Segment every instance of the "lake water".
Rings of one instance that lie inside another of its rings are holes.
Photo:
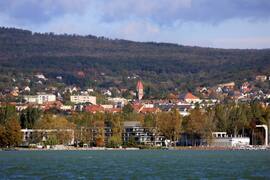
[[[270,151],[204,151],[184,150],[180,151],[166,150],[149,150],[127,151],[113,151],[108,151],[0,151],[0,179],[270,179]]]

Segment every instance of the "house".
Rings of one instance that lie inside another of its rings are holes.
[[[225,83],[217,85],[220,87],[223,88],[231,89],[231,90],[235,88],[235,82],[228,82],[230,83]]]
[[[71,95],[70,97],[70,101],[73,103],[77,104],[84,103],[90,103],[95,105],[96,103],[96,98],[95,96],[83,95]]]
[[[64,91],[64,92],[68,92],[72,93],[76,92],[81,88],[78,88],[74,86],[69,86],[71,87],[66,87]]]
[[[241,88],[241,92],[246,93],[250,92],[251,91],[251,87],[250,83],[246,82],[244,82],[241,87],[240,90]]]
[[[103,90],[103,95],[108,96],[112,96],[112,92],[109,90],[105,90],[104,92]]]
[[[155,105],[151,104],[145,104],[135,103],[137,104],[133,104],[132,106],[135,112],[140,113],[146,114],[147,113],[155,113],[160,112],[160,109],[153,106]]]
[[[41,74],[37,74],[34,76],[38,79],[47,80],[47,79],[44,75],[40,73]]]
[[[108,98],[108,101],[113,104],[114,107],[119,108],[123,108],[125,104],[126,105],[128,102],[128,100],[124,98],[118,97],[114,97],[116,98]]]
[[[189,92],[184,96],[184,101],[191,104],[200,103],[201,102],[200,98],[196,96]]]
[[[263,82],[267,80],[267,76],[265,75],[257,75],[255,79],[257,80],[255,81],[259,81]]]
[[[55,78],[61,81],[63,79],[62,76],[58,76]]]
[[[31,90],[29,86],[27,86],[23,88],[23,91],[26,92],[30,92]]]

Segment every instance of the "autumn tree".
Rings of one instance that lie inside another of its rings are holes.
[[[0,125],[0,146],[3,147],[15,147],[21,144],[22,140],[22,135],[20,126],[19,122],[15,119],[9,119],[4,125]]]
[[[67,144],[70,142],[74,135],[74,124],[68,121],[65,117],[56,115],[46,114],[42,119],[38,121],[34,127],[35,129],[48,130],[49,130],[50,134],[49,136],[56,136],[58,143],[63,144]]]
[[[69,120],[74,123],[76,127],[75,132],[75,141],[76,143],[80,143],[80,145],[86,144],[91,145],[89,144],[94,144],[94,135],[93,131],[94,125],[94,115],[90,113],[86,112],[79,112],[72,114],[72,116],[68,118],[70,119]]]
[[[95,132],[94,138],[95,140],[95,144],[97,147],[101,147],[105,146],[105,134],[104,130],[105,126],[105,117],[103,113],[95,113],[94,115],[93,128]]]
[[[10,105],[7,105],[0,107],[0,147],[14,147],[20,145],[20,144],[22,141],[22,137],[21,128],[19,123],[17,119],[18,119],[17,113],[15,107],[15,106]]]
[[[185,118],[184,126],[185,128],[186,133],[187,133],[191,136],[192,144],[195,145],[201,145],[201,141],[203,140],[207,140],[211,139],[212,133],[212,132],[214,125],[211,118],[210,119],[211,115],[204,111],[198,108],[196,108],[190,111],[190,115]],[[198,142],[199,140],[199,144]]]
[[[159,132],[167,138],[174,142],[178,140],[180,136],[181,127],[182,121],[182,119],[178,110],[176,109],[174,109],[170,112],[160,112],[157,116],[157,127]]]
[[[112,135],[109,139],[109,143],[108,141],[110,147],[119,147],[122,143],[122,137],[123,121],[123,116],[122,118],[121,114],[112,114],[111,117],[110,124],[112,131]]]

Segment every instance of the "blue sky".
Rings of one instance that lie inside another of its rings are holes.
[[[142,41],[171,42],[185,45],[211,47],[224,48],[270,48],[270,0],[0,0],[0,26],[13,27],[28,29],[37,32],[47,32],[75,34],[80,34],[85,35],[89,34],[114,38]]]

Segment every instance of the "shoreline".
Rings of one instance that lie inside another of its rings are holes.
[[[182,151],[186,150],[203,151],[226,151],[245,150],[270,150],[270,146],[258,146],[238,147],[233,147],[205,146],[182,146],[165,148],[135,148],[137,147],[131,148],[113,148],[99,147],[79,148],[68,146],[63,146],[65,147],[57,148],[27,148],[19,147],[8,149],[0,149],[0,151],[123,151],[152,150],[163,150]]]

